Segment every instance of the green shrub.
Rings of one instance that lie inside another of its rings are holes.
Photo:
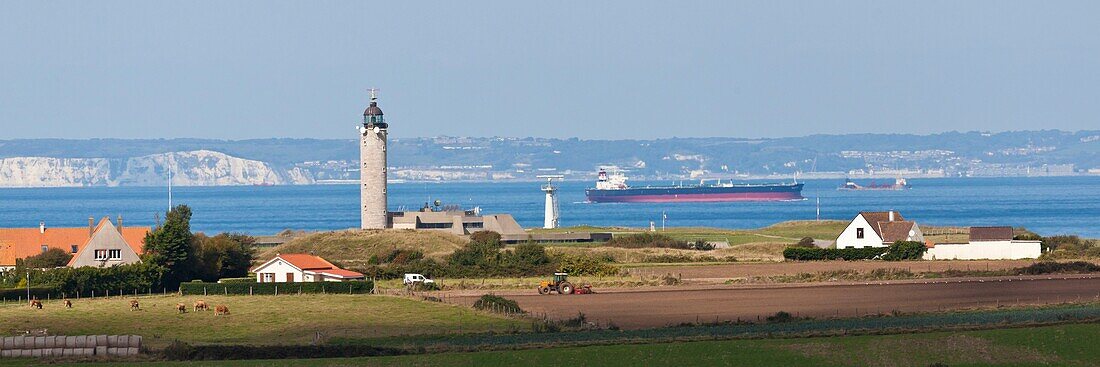
[[[1023,268],[1019,268],[1020,273],[1024,274],[1033,275],[1059,273],[1089,273],[1100,272],[1100,266],[1087,261],[1059,262],[1045,261],[1043,262],[1035,263]]]
[[[558,271],[565,272],[574,275],[611,276],[619,274],[619,268],[611,264],[612,260],[608,254],[601,257],[586,253],[560,253],[555,255],[558,267]]]
[[[497,248],[503,247],[501,240],[502,238],[500,234],[496,232],[492,231],[483,231],[485,230],[473,232],[470,236],[470,243],[477,243],[491,245]]]
[[[890,261],[913,260],[920,260],[927,248],[923,243],[914,241],[898,241],[887,248],[887,253],[881,258]]]
[[[783,250],[783,257],[788,260],[805,261],[836,260],[866,260],[880,258],[887,253],[887,248],[845,248],[841,249],[825,248],[813,248],[789,247]]]
[[[30,287],[30,293],[31,297],[40,299],[57,298],[61,298],[61,293],[57,288],[51,287]],[[0,289],[0,300],[4,300],[8,301],[20,299],[27,300],[27,288],[8,288],[6,289]]]
[[[252,283],[256,282],[256,277],[255,276],[251,277],[227,278],[220,279],[216,282],[221,283]],[[202,282],[198,279],[197,282]]]
[[[502,297],[490,294],[482,295],[473,305],[474,309],[511,314],[522,314],[527,313],[521,309],[516,301]]]
[[[811,248],[816,247],[815,244],[815,240],[811,237],[804,237],[795,245],[798,247]]]
[[[615,236],[610,240],[605,243],[605,246],[625,248],[663,248],[686,249],[692,249],[692,244],[685,241],[677,240],[662,234],[647,232],[642,233],[620,236]]]
[[[188,295],[220,294],[225,295],[267,295],[308,293],[361,294],[369,294],[373,289],[373,281],[350,281],[348,282],[312,282],[290,283],[261,283],[253,282],[249,283],[243,282],[221,283],[203,283],[195,282],[181,283],[179,290],[181,294]]]
[[[79,295],[104,294],[109,291],[113,293],[121,291],[128,293],[134,291],[145,292],[161,287],[161,281],[164,271],[162,267],[143,262],[139,263],[118,265],[104,268],[87,267],[73,268],[66,267],[43,270],[29,270],[32,286],[51,287],[64,294],[74,296]],[[15,270],[4,273],[0,278],[0,286],[7,287],[14,287],[24,281],[28,269],[18,266]]]
[[[18,261],[22,261],[24,266],[31,268],[54,268],[66,266],[73,256],[67,251],[57,248],[50,247],[47,251]]]

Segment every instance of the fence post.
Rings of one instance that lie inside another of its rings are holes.
[[[274,295],[278,296],[278,287],[276,284],[274,287]]]
[[[253,288],[251,285],[249,288],[249,295],[252,296],[253,294]]]
[[[206,286],[203,287],[204,292],[203,293],[205,297],[207,294],[207,290]]]

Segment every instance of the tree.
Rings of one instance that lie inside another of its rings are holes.
[[[222,278],[246,277],[251,264],[253,256],[252,246],[254,239],[248,235],[223,233],[212,237],[208,237],[200,233],[193,236],[192,247],[192,275],[204,281],[212,282]]]
[[[165,216],[165,221],[152,231],[146,235],[144,247],[144,261],[165,268],[163,284],[169,287],[176,287],[180,282],[192,279],[193,271],[188,266],[192,265],[193,247],[193,235],[190,229],[191,209],[185,205],[179,205],[168,211]]]
[[[31,268],[53,268],[66,266],[73,256],[68,252],[58,248],[49,248],[47,251],[36,255],[25,258],[23,261],[24,266]]]

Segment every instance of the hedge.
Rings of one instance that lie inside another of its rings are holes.
[[[785,259],[803,261],[828,260],[865,260],[878,258],[887,253],[887,248],[844,248],[840,249],[826,248],[813,248],[789,247],[783,250],[783,255]]]
[[[0,300],[10,301],[23,299],[21,300],[27,300],[27,288],[9,288],[5,289],[0,289]],[[61,292],[53,287],[32,287],[30,289],[30,293],[32,297],[36,297],[40,299],[56,298]]]
[[[240,360],[273,359],[334,358],[393,356],[407,354],[406,350],[389,347],[377,347],[366,345],[265,345],[261,346],[247,345],[192,345],[176,341],[165,348],[162,354],[167,360]]]
[[[347,294],[370,294],[374,287],[373,281],[351,281],[349,282],[314,282],[292,283],[259,283],[255,282],[247,283],[240,282],[220,283],[186,282],[180,284],[180,293],[186,295],[220,294],[231,295],[266,295],[306,293],[315,294],[324,293]]]

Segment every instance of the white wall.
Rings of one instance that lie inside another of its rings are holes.
[[[856,248],[871,247],[887,247],[883,244],[881,239],[871,226],[860,213],[838,237],[836,243],[836,248],[841,248],[852,247]],[[864,234],[864,239],[857,239],[857,228],[863,228]]]
[[[262,273],[275,273],[275,282],[287,282],[287,273],[294,273],[294,282],[300,282],[304,281],[302,272],[295,268],[285,261],[278,259],[260,268],[255,269],[258,282],[262,281]]]
[[[1039,241],[984,241],[965,244],[938,244],[927,250],[923,257],[927,260],[947,260],[951,259],[966,260],[991,259],[1031,259],[1038,258],[1041,254],[1041,246]]]

